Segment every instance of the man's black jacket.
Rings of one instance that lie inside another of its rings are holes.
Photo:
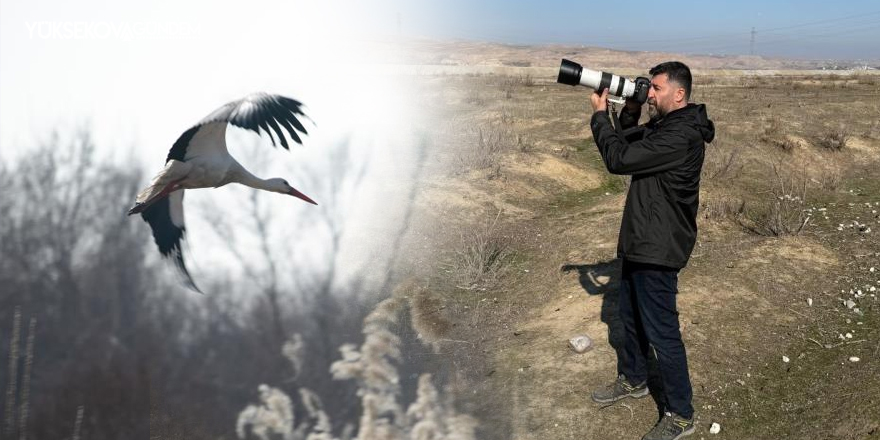
[[[618,257],[631,261],[660,265],[680,269],[686,265],[695,243],[697,231],[696,219],[699,202],[699,185],[704,156],[705,142],[711,142],[714,137],[714,124],[708,119],[704,105],[689,104],[683,108],[671,112],[661,119],[652,120],[641,126],[636,126],[639,114],[621,113],[621,132],[615,131],[606,111],[596,112],[591,119],[591,129],[600,153],[610,173],[632,175],[619,234]]]

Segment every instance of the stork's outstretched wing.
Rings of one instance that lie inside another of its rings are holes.
[[[217,168],[234,161],[228,154],[225,138],[226,128],[230,124],[262,134],[261,129],[268,134],[273,144],[276,145],[275,133],[284,149],[290,149],[284,130],[294,142],[303,144],[299,133],[308,134],[300,120],[304,115],[301,102],[282,96],[256,92],[240,100],[225,104],[184,132],[171,147],[165,162],[173,160],[185,163],[192,159],[213,157],[209,160],[199,161],[203,166],[213,166]],[[185,231],[183,219],[183,189],[172,192],[168,197],[153,201],[144,201],[150,205],[139,212],[134,208],[128,213],[140,212],[149,225],[161,253],[164,257],[173,258],[187,285],[199,292],[185,265],[182,247]],[[175,175],[173,180],[186,179],[186,175]]]
[[[182,245],[185,237],[185,228],[183,218],[183,201],[184,189],[173,192],[168,196],[157,201],[141,213],[144,220],[150,225],[154,239],[163,257],[172,258],[184,279],[187,286],[201,293],[188,271],[184,262]]]
[[[285,132],[296,143],[303,144],[299,133],[308,134],[300,119],[306,115],[301,111],[302,104],[298,101],[279,95],[272,95],[264,93],[254,93],[240,100],[227,103],[210,114],[181,135],[169,152],[167,160],[173,159],[185,161],[195,156],[215,152],[226,152],[225,133],[228,123],[261,134],[261,129],[268,135],[273,145],[277,146],[275,136],[277,136],[283,148],[290,150]]]

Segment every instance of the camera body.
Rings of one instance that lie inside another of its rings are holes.
[[[601,93],[605,89],[609,89],[609,94],[623,99],[630,98],[642,104],[646,102],[650,85],[650,79],[643,77],[638,77],[634,81],[614,74],[584,68],[579,64],[566,59],[562,59],[557,80],[558,83],[572,85],[581,85],[592,88]]]

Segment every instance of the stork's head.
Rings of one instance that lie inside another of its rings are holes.
[[[291,186],[289,184],[287,181],[281,178],[268,179],[267,184],[269,182],[270,190],[276,192],[293,196],[301,199],[307,202],[312,204],[317,205],[317,203],[302,193]]]

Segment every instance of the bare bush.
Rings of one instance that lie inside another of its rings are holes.
[[[516,148],[518,152],[525,153],[530,153],[533,149],[533,145],[530,139],[526,136],[518,134],[516,136]]]
[[[820,177],[818,181],[821,189],[829,191],[833,191],[837,190],[841,182],[842,176],[840,170],[836,168],[822,167]]]
[[[474,288],[479,285],[496,281],[503,272],[509,256],[509,239],[498,232],[498,222],[502,213],[500,210],[493,220],[483,227],[478,227],[473,230],[461,232],[461,247],[456,253],[457,257],[454,264],[455,277],[459,285],[468,288]]]
[[[798,148],[800,145],[798,141],[791,138],[784,133],[782,121],[777,116],[773,115],[763,121],[763,129],[759,136],[760,140],[776,147],[786,152],[790,152]]]
[[[807,193],[806,178],[796,179],[791,174],[783,176],[777,167],[773,165],[773,169],[777,182],[770,192],[771,199],[750,205],[746,204],[741,214],[737,215],[736,219],[738,224],[750,232],[764,236],[774,236],[799,235],[811,218],[805,211],[805,201]]]
[[[740,147],[735,147],[727,149],[720,140],[716,140],[712,146],[707,149],[702,172],[702,177],[709,179],[721,179],[727,177],[737,177],[742,170],[743,166],[740,159]]]
[[[459,155],[459,161],[461,166],[467,169],[492,169],[496,174],[500,174],[500,158],[510,137],[509,131],[491,127],[485,129],[481,127],[477,130],[475,146]]]
[[[797,141],[792,139],[788,137],[782,137],[784,138],[777,139],[773,141],[773,144],[782,150],[786,152],[790,152],[798,148],[800,145]]]
[[[760,137],[761,141],[770,142],[778,138],[782,130],[782,123],[780,119],[774,115],[775,116],[771,116],[763,121],[763,126],[762,131]]]
[[[834,129],[830,129],[819,136],[818,141],[818,145],[829,150],[835,151],[839,151],[846,147],[849,137],[849,133],[844,127]]]
[[[513,97],[513,93],[517,88],[524,87],[531,87],[535,85],[535,80],[529,73],[524,75],[512,76],[508,76],[503,79],[501,83],[501,87],[505,94],[505,98],[509,99]]]

